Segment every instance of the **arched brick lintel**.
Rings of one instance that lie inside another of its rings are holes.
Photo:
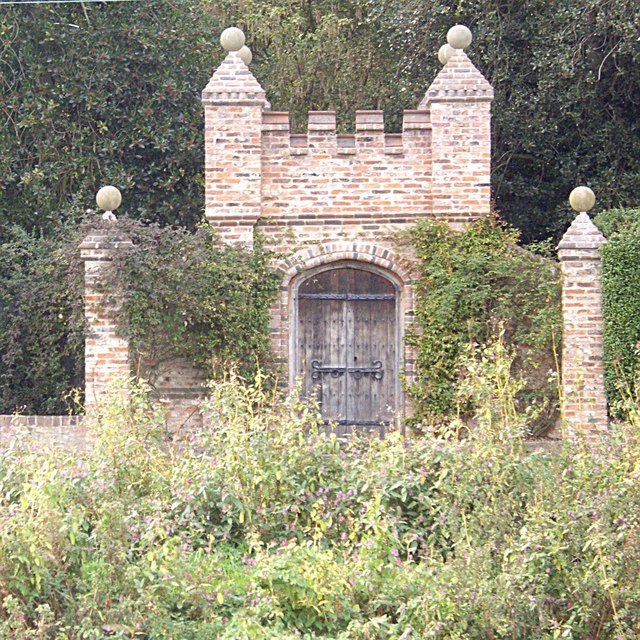
[[[401,356],[399,368],[406,380],[411,381],[415,373],[415,349],[404,343],[403,337],[411,325],[413,317],[413,298],[414,266],[412,262],[399,256],[392,250],[376,243],[346,241],[314,245],[300,250],[287,258],[277,262],[274,266],[282,275],[279,300],[274,302],[271,308],[271,329],[272,345],[276,360],[283,364],[288,373],[285,377],[292,386],[295,382],[291,360],[295,349],[293,328],[290,322],[295,322],[295,318],[289,316],[293,312],[291,290],[296,278],[319,267],[344,262],[357,262],[374,266],[389,273],[393,280],[400,286],[399,297],[400,348]],[[400,414],[404,413],[403,406],[404,402],[403,393],[399,388],[398,398]]]
[[[377,244],[353,242],[338,242],[316,245],[300,250],[291,256],[282,260],[276,265],[276,269],[283,274],[282,291],[288,291],[292,279],[304,272],[314,268],[336,262],[348,260],[372,264],[388,271],[395,275],[404,287],[410,287],[413,282],[410,264],[389,249]]]

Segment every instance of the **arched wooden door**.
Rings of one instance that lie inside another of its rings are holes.
[[[301,283],[297,291],[296,373],[303,378],[303,391],[309,397],[317,397],[324,420],[337,423],[339,433],[348,433],[355,427],[384,434],[385,428],[391,424],[396,409],[398,378],[397,290],[393,283],[378,272],[346,265],[322,271],[310,276]]]

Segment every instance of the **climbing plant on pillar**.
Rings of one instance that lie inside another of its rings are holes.
[[[129,339],[132,358],[162,361],[178,356],[187,357],[194,365],[214,375],[229,366],[237,368],[241,374],[251,374],[259,364],[269,360],[270,352],[268,309],[278,287],[277,275],[269,268],[270,254],[262,249],[259,238],[252,251],[222,244],[209,225],[203,224],[194,233],[182,228],[170,228],[144,224],[121,218],[118,222],[118,231],[132,240],[132,245],[119,252],[114,259],[114,267],[104,284],[105,296],[117,296],[123,309],[122,333]]]

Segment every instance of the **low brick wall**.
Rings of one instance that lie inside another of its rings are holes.
[[[84,415],[68,416],[40,416],[0,415],[0,441],[5,442],[17,435],[26,435],[39,447],[58,447],[70,451],[85,451],[92,445],[92,439]]]
[[[143,376],[150,384],[152,401],[161,404],[166,411],[165,422],[168,437],[172,440],[182,440],[189,432],[201,429],[203,424],[201,409],[201,404],[206,392],[206,373],[196,368],[187,358],[174,358],[160,363],[143,362],[142,367]]]

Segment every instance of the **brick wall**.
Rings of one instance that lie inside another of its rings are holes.
[[[430,108],[432,127],[432,212],[434,217],[447,220],[452,226],[459,228],[471,220],[488,215],[490,211],[490,136],[490,105],[493,98],[493,89],[462,50],[456,50],[428,90],[419,108]]]
[[[160,403],[166,410],[165,423],[168,436],[173,440],[181,440],[190,429],[199,429],[203,423],[200,408],[201,401],[205,394],[206,375],[185,358],[172,358],[161,362],[143,362],[140,372],[143,378],[149,382],[152,390],[151,395],[152,400]]]
[[[341,240],[376,241],[389,238],[421,219],[436,218],[459,227],[490,212],[490,105],[494,91],[463,51],[457,51],[429,87],[417,110],[404,112],[402,134],[385,133],[382,111],[356,111],[354,135],[337,135],[335,112],[309,112],[307,134],[291,134],[287,112],[271,112],[265,92],[237,54],[231,51],[212,77],[202,94],[205,116],[206,217],[221,233],[224,240],[250,245],[254,226],[260,227],[270,247],[278,251],[290,251],[305,244]]]
[[[177,439],[185,429],[201,425],[202,421],[198,405],[204,394],[205,375],[185,359],[176,358],[161,362],[136,362],[131,359],[128,342],[119,333],[121,318],[116,296],[101,285],[115,254],[132,243],[118,232],[117,221],[113,221],[111,229],[100,229],[89,234],[83,241],[80,247],[81,256],[85,264],[85,316],[87,325],[85,343],[85,411],[91,416],[99,411],[99,402],[104,399],[117,378],[127,379],[141,375],[151,384],[151,398],[165,406],[167,432]]]
[[[5,443],[13,437],[26,436],[36,447],[59,447],[71,451],[85,451],[91,446],[92,440],[91,433],[87,426],[84,416],[33,416],[11,415],[0,415],[0,442]]]
[[[371,240],[390,236],[424,218],[432,218],[431,183],[431,128],[428,111],[417,111],[405,113],[403,134],[385,134],[382,111],[358,111],[356,115],[356,133],[352,135],[337,135],[335,112],[309,112],[307,135],[290,135],[288,113],[264,112],[262,122],[262,211],[258,226],[273,249],[287,252],[293,246],[344,239]]]

